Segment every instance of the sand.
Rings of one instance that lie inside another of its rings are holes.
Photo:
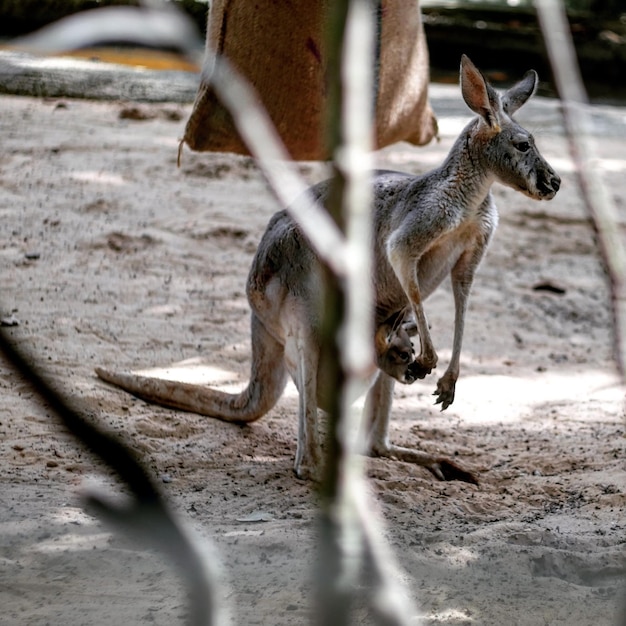
[[[176,149],[190,105],[0,97],[1,316],[21,345],[37,353],[50,376],[86,406],[88,415],[119,435],[140,454],[182,519],[218,548],[223,564],[224,593],[239,624],[280,625],[310,623],[311,571],[317,555],[315,487],[294,477],[297,397],[293,385],[269,416],[246,428],[146,404],[96,379],[92,368],[162,368],[176,363],[189,376],[229,390],[244,386],[250,364],[249,311],[243,288],[249,264],[269,217],[278,208],[251,158],[185,152],[181,169],[176,168]],[[494,188],[502,222],[474,285],[455,403],[443,414],[432,403],[437,374],[396,390],[391,436],[396,443],[451,456],[480,475],[481,485],[437,482],[425,469],[390,460],[368,459],[366,471],[407,591],[423,624],[538,625],[616,625],[625,587],[625,501],[623,395],[615,372],[607,284],[574,175],[555,104],[538,98],[519,117],[535,132],[540,149],[563,178],[562,190],[551,203],[537,203],[503,186]],[[104,467],[81,448],[6,364],[1,362],[0,625],[183,624],[188,606],[178,576],[160,556],[116,533],[82,509],[81,495],[89,484],[114,495],[120,487]],[[468,115],[456,88],[434,87],[433,104],[441,123],[441,141],[423,149],[401,144],[378,153],[379,165],[411,172],[424,172],[442,159]],[[596,109],[596,137],[605,179],[624,217],[624,109]],[[450,356],[453,311],[447,283],[425,305],[443,371]],[[302,163],[300,171],[311,183],[326,176],[320,164]],[[354,623],[372,623],[364,603],[359,599]]]

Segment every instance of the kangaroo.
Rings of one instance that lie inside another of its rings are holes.
[[[436,402],[444,411],[454,400],[468,299],[474,276],[496,228],[499,217],[489,188],[497,181],[518,190],[536,200],[553,198],[559,189],[561,180],[540,154],[531,135],[511,117],[535,93],[538,77],[532,69],[520,81],[500,96],[465,54],[461,59],[460,82],[463,99],[476,116],[463,130],[441,166],[421,176],[387,170],[372,173],[374,234],[373,238],[375,313],[375,348],[378,366],[366,396],[366,412],[370,426],[369,454],[423,465],[441,480],[457,479],[477,483],[476,477],[445,458],[390,444],[388,436],[394,381],[409,383],[430,374],[438,361],[422,303],[450,274],[455,305],[454,334],[450,363],[435,387]],[[142,398],[154,402],[234,422],[252,422],[268,412],[280,398],[289,373],[299,392],[299,423],[294,472],[302,478],[319,478],[321,470],[321,445],[316,412],[327,405],[325,393],[329,383],[319,363],[319,337],[322,266],[306,238],[285,210],[272,216],[254,257],[247,283],[247,295],[252,312],[251,321],[252,356],[251,375],[247,388],[239,394],[227,394],[204,386],[174,382],[97,369],[98,376]],[[329,192],[329,180],[311,187],[312,195],[323,203]],[[416,358],[409,346],[412,318],[421,348]]]

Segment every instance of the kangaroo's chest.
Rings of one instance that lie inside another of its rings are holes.
[[[484,234],[481,224],[472,221],[440,236],[423,254],[417,261],[417,274],[422,297],[426,298],[433,293],[442,282],[450,273],[464,255],[471,255],[486,245]],[[479,253],[478,260],[483,255]]]

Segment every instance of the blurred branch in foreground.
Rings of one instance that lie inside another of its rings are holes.
[[[571,154],[585,204],[597,232],[600,252],[608,272],[611,290],[617,365],[623,381],[626,376],[626,249],[616,208],[606,187],[602,182],[594,157],[595,152],[590,140],[590,121],[587,98],[576,60],[576,56],[565,11],[562,0],[538,0],[536,4],[541,26],[562,105],[563,119]]]
[[[91,452],[98,457],[115,472],[128,488],[132,497],[125,502],[109,501],[99,493],[91,492],[86,494],[86,506],[95,510],[100,517],[148,548],[157,550],[164,554],[177,566],[189,592],[190,606],[188,623],[192,626],[221,626],[231,623],[220,599],[223,592],[218,585],[218,570],[216,557],[205,543],[198,540],[175,517],[148,473],[132,451],[117,438],[97,427],[82,416],[86,412],[80,405],[67,399],[48,382],[45,376],[34,363],[34,358],[19,350],[4,329],[0,327],[0,350],[13,367],[28,383],[75,437]]]
[[[202,52],[203,44],[195,25],[185,14],[166,2],[148,1],[142,7],[126,6],[115,6],[98,8],[80,12],[63,18],[35,32],[10,41],[13,47],[24,48],[31,52],[48,54],[55,52],[72,50],[107,43],[131,43],[135,45],[174,50],[198,55]]]
[[[538,0],[536,5],[554,77],[562,104],[562,111],[566,133],[584,201],[597,232],[599,248],[608,273],[611,292],[615,342],[615,355],[622,382],[626,382],[626,248],[622,234],[623,226],[620,222],[616,208],[594,162],[594,151],[589,139],[591,122],[587,113],[588,101],[580,74],[565,9],[561,0]],[[626,605],[623,600],[620,624],[626,626]]]
[[[362,104],[372,99],[373,21],[375,4],[369,0],[345,0],[334,7],[339,17],[331,38],[335,51],[337,96],[331,116],[335,123],[336,221],[308,197],[307,187],[291,163],[269,119],[245,81],[238,76],[225,59],[207,53],[204,66],[205,75],[231,113],[238,130],[268,180],[279,202],[289,210],[330,270],[337,290],[332,302],[346,303],[330,313],[333,319],[328,334],[340,373],[336,394],[333,439],[337,445],[329,446],[329,480],[322,536],[319,585],[316,623],[349,624],[353,592],[364,572],[360,556],[365,554],[375,586],[371,604],[377,623],[391,626],[408,624],[412,617],[403,590],[396,584],[395,568],[367,492],[363,471],[361,415],[353,410],[349,402],[364,386],[365,377],[373,367],[372,330],[370,235],[371,222],[367,178],[370,165],[372,110]],[[169,512],[154,484],[126,446],[82,419],[77,409],[68,405],[9,343],[3,344],[7,356],[61,417],[71,431],[128,483],[136,499],[124,506],[107,502],[100,495],[92,494],[88,501],[108,522],[164,551],[182,569],[192,599],[191,624],[226,624],[227,617],[216,601],[215,559],[202,554],[207,550],[193,542]],[[156,3],[147,8],[110,8],[77,14],[14,43],[29,50],[48,53],[122,39],[148,45],[179,49],[189,56],[197,56],[199,37],[180,16]],[[346,223],[347,242],[337,224]]]
[[[389,548],[384,541],[376,506],[372,501],[366,485],[363,437],[366,431],[362,422],[364,414],[353,407],[351,402],[367,387],[367,380],[374,368],[373,337],[372,250],[372,201],[369,181],[373,143],[372,131],[374,106],[373,73],[375,64],[374,16],[378,3],[367,0],[344,0],[335,2],[329,12],[327,45],[329,58],[327,128],[334,172],[328,210],[338,226],[345,231],[347,252],[345,281],[337,280],[337,276],[327,276],[323,328],[322,367],[330,369],[337,384],[331,394],[325,470],[320,517],[321,553],[317,567],[317,596],[315,624],[350,625],[354,590],[362,581],[365,560],[372,573],[373,587],[369,601],[376,624],[398,626],[410,623],[414,614],[394,574],[395,565]]]

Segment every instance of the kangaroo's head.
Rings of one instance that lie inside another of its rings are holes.
[[[537,73],[533,70],[528,71],[522,80],[500,96],[466,55],[462,55],[460,80],[463,98],[472,111],[479,115],[479,122],[470,130],[472,145],[483,166],[500,182],[524,193],[534,199],[552,199],[560,188],[560,178],[540,154],[536,146],[532,134],[516,122],[512,116],[534,94],[538,80]]]
[[[416,325],[405,322],[405,312],[401,311],[394,314],[378,327],[375,338],[375,343],[377,366],[387,374],[401,383],[410,384],[414,382],[417,377],[414,370],[415,354],[413,345],[410,338],[410,332]]]

